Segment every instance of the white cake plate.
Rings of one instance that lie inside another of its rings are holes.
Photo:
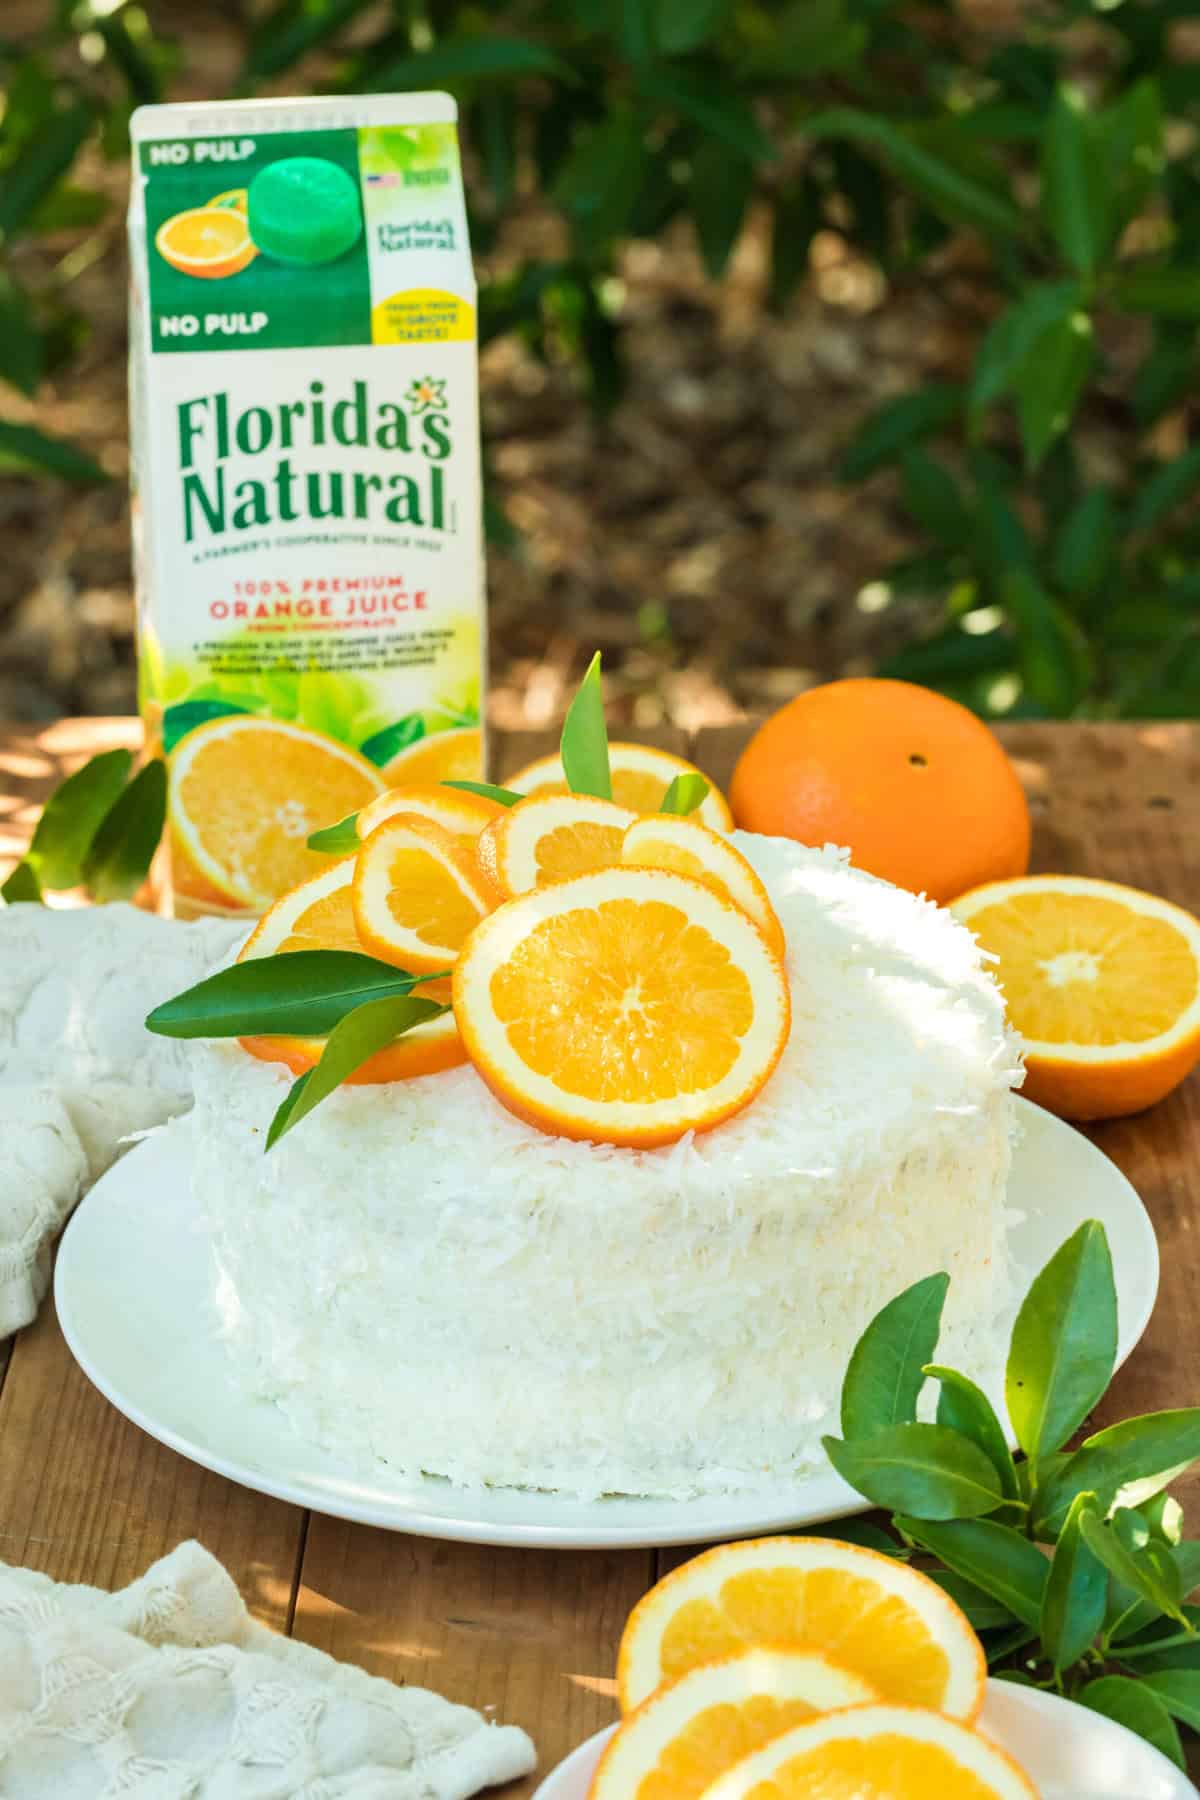
[[[978,1727],[1015,1759],[1033,1781],[1044,1800],[1194,1800],[1197,1792],[1188,1777],[1155,1748],[1121,1725],[1089,1709],[1056,1696],[996,1679],[990,1679]],[[534,1794],[534,1800],[585,1800],[599,1757],[614,1727],[590,1737],[547,1776]]]
[[[865,1510],[863,1500],[829,1468],[769,1490],[688,1500],[608,1498],[591,1502],[523,1489],[465,1490],[440,1479],[394,1476],[384,1467],[365,1478],[298,1437],[273,1404],[250,1399],[233,1383],[218,1332],[208,1246],[191,1201],[186,1132],[169,1129],[134,1149],[99,1181],[74,1216],[59,1249],[55,1282],[58,1313],[68,1344],[89,1379],[129,1419],[167,1446],[244,1486],[329,1515],[424,1536],[492,1544],[584,1549],[699,1543],[802,1526]],[[1027,1102],[1019,1102],[1023,1135],[1014,1157],[1008,1203],[1022,1216],[1012,1235],[1018,1297],[1059,1244],[1085,1219],[1098,1218],[1109,1233],[1119,1298],[1119,1359],[1127,1357],[1146,1327],[1158,1289],[1158,1254],[1152,1225],[1136,1193],[1116,1167],[1081,1134]]]

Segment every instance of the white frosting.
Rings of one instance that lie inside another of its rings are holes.
[[[666,1149],[642,1152],[548,1137],[508,1115],[469,1068],[383,1088],[342,1090],[264,1157],[264,1132],[290,1078],[226,1045],[196,1049],[196,1188],[210,1222],[231,1359],[247,1390],[275,1398],[302,1431],[362,1470],[381,1458],[398,1470],[574,1491],[688,1494],[772,1484],[820,1456],[819,1434],[833,1427],[846,1359],[866,1320],[906,1284],[941,1267],[953,1276],[942,1352],[983,1373],[1004,1283],[1004,1197],[1018,1050],[973,938],[944,910],[849,868],[842,853],[738,834],[734,840],[763,875],[788,937],[793,1033],[777,1071],[757,1101],[721,1128]]]

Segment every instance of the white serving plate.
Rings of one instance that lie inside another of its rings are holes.
[[[1045,1800],[1195,1800],[1197,1791],[1189,1779],[1156,1749],[1116,1722],[1057,1696],[993,1679],[989,1681],[979,1727],[1023,1767]],[[553,1770],[537,1789],[533,1800],[586,1800],[589,1782],[614,1726],[591,1737]]]
[[[865,1510],[863,1500],[829,1468],[791,1481],[773,1490],[688,1500],[606,1498],[594,1501],[519,1489],[466,1490],[437,1479],[400,1477],[383,1468],[365,1478],[298,1437],[274,1405],[249,1399],[232,1383],[218,1331],[207,1242],[191,1202],[186,1129],[168,1128],[132,1151],[96,1184],[69,1224],[59,1251],[54,1289],[64,1335],[83,1371],[114,1406],[151,1435],[189,1458],[250,1488],[326,1514],[419,1535],[492,1544],[581,1549],[700,1543],[797,1527]],[[1119,1359],[1129,1356],[1150,1318],[1158,1285],[1158,1251],[1152,1225],[1136,1193],[1116,1167],[1081,1134],[1028,1102],[1019,1102],[1023,1135],[1014,1157],[1008,1202],[1022,1217],[1012,1234],[1018,1292],[1081,1221],[1096,1217],[1108,1230],[1119,1298]]]

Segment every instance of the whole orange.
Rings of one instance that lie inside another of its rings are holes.
[[[964,706],[928,689],[898,680],[861,678],[837,681],[803,692],[765,722],[749,742],[734,771],[728,795],[738,827],[759,833],[789,836],[812,846],[833,843],[849,847],[855,866],[943,903],[982,883],[1023,874],[1028,866],[1031,833],[1028,807],[1015,770],[993,732]]]

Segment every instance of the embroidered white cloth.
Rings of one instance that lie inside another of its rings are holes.
[[[7,1800],[458,1800],[531,1771],[536,1761],[532,1742],[516,1727],[489,1724],[480,1714],[421,1689],[396,1686],[272,1632],[251,1620],[229,1575],[201,1545],[189,1541],[119,1593],[56,1584],[43,1575],[0,1565],[0,1794]]]
[[[183,1044],[147,1034],[142,1021],[153,1006],[202,977],[244,933],[244,925],[217,920],[186,924],[155,917],[124,904],[63,911],[24,903],[0,909],[0,1257],[0,1339],[31,1321],[48,1283],[51,1242],[83,1190],[109,1166],[130,1134],[154,1127],[191,1105]]]

